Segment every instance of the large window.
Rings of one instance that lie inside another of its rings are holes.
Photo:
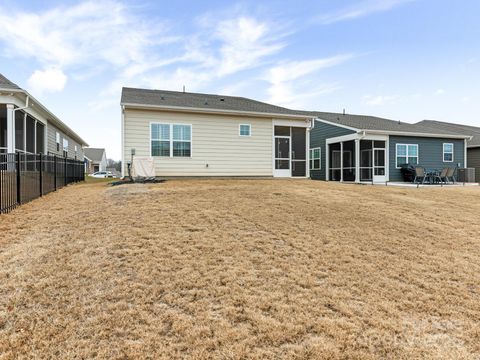
[[[191,125],[169,124],[151,124],[151,156],[176,157],[191,157]]]
[[[453,162],[454,158],[454,145],[451,143],[443,143],[443,162]]]
[[[418,164],[418,144],[396,144],[396,167],[398,168],[405,164],[414,165]]]
[[[314,149],[310,149],[310,169],[313,170],[317,170],[321,169],[321,148],[312,148]]]
[[[172,125],[173,133],[173,157],[191,157],[191,125],[176,125]]]

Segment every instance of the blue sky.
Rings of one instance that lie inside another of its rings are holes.
[[[162,89],[195,91],[244,96],[292,108],[328,111],[369,114],[411,122],[429,118],[480,126],[480,0],[398,0],[316,1],[143,1],[0,1],[0,72],[29,91],[89,142],[91,146],[106,147],[108,157],[120,159],[120,94],[122,86]]]

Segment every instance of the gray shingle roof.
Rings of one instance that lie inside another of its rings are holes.
[[[294,110],[242,97],[229,96],[161,90],[152,90],[133,88],[122,88],[121,105],[145,105],[189,108],[210,109],[232,111],[240,111],[286,115],[299,116],[303,116],[307,118],[317,117],[321,119],[360,130],[372,130],[390,132],[401,132],[433,135],[466,136],[469,134],[460,134],[456,132],[452,132],[447,129],[436,129],[418,124],[413,124],[372,116],[334,113],[313,111]]]
[[[474,126],[457,124],[445,122],[434,120],[424,120],[416,124],[431,128],[432,130],[441,129],[452,132],[460,134],[464,134],[468,135],[473,136],[471,140],[469,140],[467,146],[470,147],[480,147],[480,127],[476,127]]]
[[[21,89],[20,87],[12,82],[0,73],[0,89]]]
[[[372,116],[335,113],[308,111],[298,111],[301,113],[317,117],[320,119],[361,130],[371,130],[391,132],[403,132],[425,134],[450,135],[461,135],[465,136],[469,134],[463,134],[456,132],[452,132],[447,129],[435,129],[419,124],[414,124],[408,123]]]
[[[202,109],[209,109],[233,111],[240,111],[277,114],[286,115],[292,115],[296,116],[301,115],[297,111],[242,97],[197,93],[182,92],[162,90],[153,90],[130,88],[122,88],[121,104],[148,105],[197,108]]]
[[[97,162],[101,162],[103,158],[103,155],[105,151],[105,149],[101,148],[85,148],[84,151],[85,156],[92,161]]]

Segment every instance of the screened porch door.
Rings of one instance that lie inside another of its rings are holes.
[[[386,181],[385,160],[385,148],[374,148],[373,151],[373,182],[384,182]]]
[[[275,153],[274,164],[275,162],[274,175],[276,177],[291,177],[291,161],[290,157],[291,149],[291,140],[290,136],[275,136],[274,140],[275,144]]]

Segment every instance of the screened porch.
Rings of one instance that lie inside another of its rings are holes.
[[[338,138],[327,139],[327,180],[331,181],[350,182],[383,182],[388,181],[388,153],[387,149],[388,139],[381,136],[363,137],[358,134],[354,134]]]

